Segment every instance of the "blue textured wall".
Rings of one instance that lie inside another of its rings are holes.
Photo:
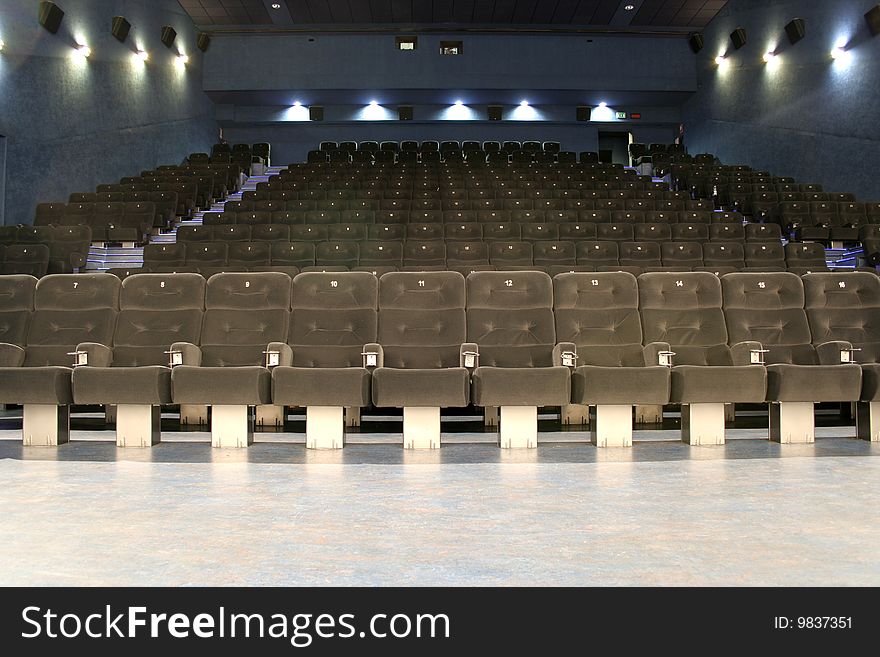
[[[8,136],[5,223],[31,223],[36,202],[65,200],[71,191],[91,191],[98,183],[114,181],[160,164],[180,162],[189,152],[207,150],[216,138],[213,104],[202,90],[202,56],[195,46],[196,32],[191,20],[174,0],[101,0],[58,2],[66,12],[60,31],[54,36],[39,26],[37,0],[3,0],[0,15],[0,38],[6,43],[0,57],[0,133]],[[125,44],[120,44],[110,33],[111,18],[122,14],[134,25]],[[161,26],[170,23],[179,33],[173,49],[169,50],[160,41]],[[93,50],[87,62],[72,56],[76,39],[84,40]],[[150,61],[145,65],[133,61],[134,44],[151,52]],[[188,65],[182,69],[173,63],[179,46],[191,57]]]
[[[804,182],[821,182],[828,191],[852,191],[862,200],[880,200],[880,180],[874,162],[880,147],[880,38],[870,36],[863,15],[875,2],[871,0],[785,0],[769,3],[764,0],[731,0],[705,31],[705,47],[698,57],[699,90],[685,106],[686,142],[691,152],[712,151],[727,163],[744,163],[782,175],[791,175]],[[789,44],[783,28],[795,16],[806,20],[806,37],[794,46]],[[850,62],[846,65],[831,59],[830,52],[839,38],[849,41]],[[747,29],[748,44],[735,52],[728,36],[739,25]],[[778,67],[770,68],[762,60],[763,53],[779,46]],[[718,69],[713,59],[727,49],[729,56],[727,69]]]

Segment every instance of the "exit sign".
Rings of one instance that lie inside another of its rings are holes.
[[[621,111],[617,111],[616,114],[616,118],[620,120],[624,120],[627,119],[627,112]]]

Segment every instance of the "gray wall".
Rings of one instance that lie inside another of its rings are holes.
[[[58,2],[66,12],[60,31],[53,36],[37,23],[38,4],[37,0],[3,0],[0,15],[0,36],[6,44],[0,56],[0,134],[7,136],[7,167],[5,224],[32,223],[36,202],[65,200],[70,192],[94,190],[94,186],[162,164],[180,162],[189,152],[208,150],[217,136],[212,103],[202,90],[202,56],[195,46],[196,29],[175,0],[101,0]],[[110,33],[111,18],[122,14],[134,25],[125,44],[120,44]],[[159,39],[163,24],[170,24],[179,32],[173,50],[168,50]],[[93,50],[87,62],[71,56],[77,39],[84,40]],[[152,55],[146,66],[133,63],[135,43]],[[184,70],[173,63],[179,46],[191,57]]]
[[[791,175],[803,182],[821,182],[828,191],[853,191],[861,200],[880,200],[880,179],[873,164],[880,147],[880,38],[871,38],[862,15],[875,4],[874,0],[784,0],[769,3],[764,0],[731,0],[705,31],[705,47],[697,59],[699,90],[685,106],[686,143],[690,152],[714,152],[726,163],[743,163],[781,175]],[[797,16],[806,20],[806,38],[791,47],[784,33],[784,25]],[[848,39],[851,60],[847,66],[832,60],[829,53],[838,39]],[[728,36],[739,25],[748,31],[748,44],[735,52]],[[762,60],[762,54],[779,44],[778,68],[769,68]],[[712,60],[726,49],[730,66],[720,70]]]

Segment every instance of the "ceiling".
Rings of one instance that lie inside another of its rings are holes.
[[[199,28],[212,31],[235,28],[256,31],[321,27],[326,30],[368,30],[402,25],[451,30],[483,29],[524,31],[553,29],[565,31],[585,29],[644,32],[692,31],[702,29],[726,4],[727,0],[178,0]]]

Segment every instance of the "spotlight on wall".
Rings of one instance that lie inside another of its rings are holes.
[[[116,16],[112,19],[111,28],[111,33],[119,42],[125,42],[130,31],[131,25],[123,16]]]
[[[527,100],[523,100],[520,102],[520,106],[523,107],[527,107],[529,106],[529,102]]]
[[[5,46],[5,42],[1,39],[0,40],[0,52],[2,52]]]
[[[795,18],[786,25],[785,29],[789,42],[793,45],[805,37],[805,21],[800,18]]]
[[[376,100],[372,100],[368,102],[370,106],[374,107],[378,106],[378,101]]]
[[[293,104],[294,107],[301,107],[302,105],[303,104],[299,101],[295,101]]]
[[[845,64],[851,58],[851,54],[847,48],[848,41],[845,37],[838,40],[831,52],[832,59]]]
[[[206,52],[210,44],[211,38],[205,33],[203,32],[198,34],[197,41],[197,46],[200,51]]]
[[[146,51],[142,50],[138,50],[135,54],[134,56],[139,60],[143,62],[146,62],[149,58],[149,53]]]
[[[772,51],[769,51],[764,54],[762,58],[764,62],[769,64],[769,63],[773,62],[776,57],[776,53]]]
[[[454,104],[454,105],[458,106],[462,106],[463,105],[463,101],[461,100],[456,100]]]
[[[186,65],[189,61],[189,56],[184,53],[179,53],[176,59],[177,63],[181,65]]]
[[[167,25],[163,27],[161,33],[161,40],[164,45],[169,48],[173,45],[177,34],[175,29],[172,27]]]
[[[82,57],[87,59],[91,55],[91,51],[90,47],[84,44],[78,44],[75,49],[77,54]]]

